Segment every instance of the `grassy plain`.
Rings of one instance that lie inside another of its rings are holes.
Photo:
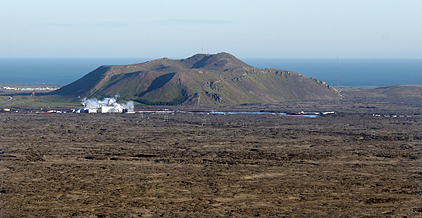
[[[80,99],[69,97],[50,95],[37,96],[23,95],[14,95],[12,101],[4,102],[0,103],[1,108],[2,107],[25,108],[48,107],[61,107],[66,108],[73,107],[79,107],[81,106],[80,101]],[[6,98],[6,96],[2,96],[2,98]],[[7,97],[8,101],[9,97]]]

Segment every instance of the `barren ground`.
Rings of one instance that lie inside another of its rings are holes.
[[[261,106],[258,110],[271,111],[336,111],[336,115],[313,118],[304,118],[268,115],[211,115],[194,113],[156,114],[44,114],[0,113],[0,213],[2,217],[148,217],[224,217],[228,216],[249,217],[422,217],[422,123],[421,98],[409,99],[366,99],[361,103],[340,101],[332,102],[308,102],[277,105]],[[372,117],[373,113],[391,114],[402,113],[412,117]],[[253,106],[235,110],[257,110]]]

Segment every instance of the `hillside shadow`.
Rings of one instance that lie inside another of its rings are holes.
[[[82,95],[88,92],[93,88],[94,88],[97,83],[96,82],[100,81],[102,77],[106,74],[110,67],[101,66],[95,70],[74,82],[59,89],[55,91],[48,93],[51,95]]]
[[[201,60],[194,64],[193,63],[192,69],[201,68],[205,67],[206,65],[206,61],[207,61],[213,56],[205,56],[205,57],[201,59]]]
[[[146,91],[140,94],[139,97],[141,97],[150,92],[158,89],[162,87],[167,83],[174,77],[175,73],[169,73],[160,76],[153,80],[151,84]]]

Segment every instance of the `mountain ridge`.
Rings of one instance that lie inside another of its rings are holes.
[[[341,98],[340,92],[316,79],[306,77],[298,73],[276,69],[260,69],[247,64],[228,53],[223,52],[216,54],[197,54],[185,59],[176,59],[162,58],[142,63],[127,65],[107,65],[101,66],[78,80],[52,93],[60,95],[100,98],[117,95],[126,100],[133,100],[142,104],[176,104],[199,105],[229,105],[253,103],[270,103],[286,101],[317,99],[330,99]]]

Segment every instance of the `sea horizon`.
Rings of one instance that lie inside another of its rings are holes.
[[[308,58],[241,58],[239,59],[250,65],[262,69],[269,68],[273,68],[290,71],[294,72],[323,81],[332,86],[378,86],[422,84],[422,59],[418,58]],[[58,84],[66,85],[75,81],[99,67],[103,65],[122,65],[142,63],[156,58],[0,58],[0,83],[25,83]]]

